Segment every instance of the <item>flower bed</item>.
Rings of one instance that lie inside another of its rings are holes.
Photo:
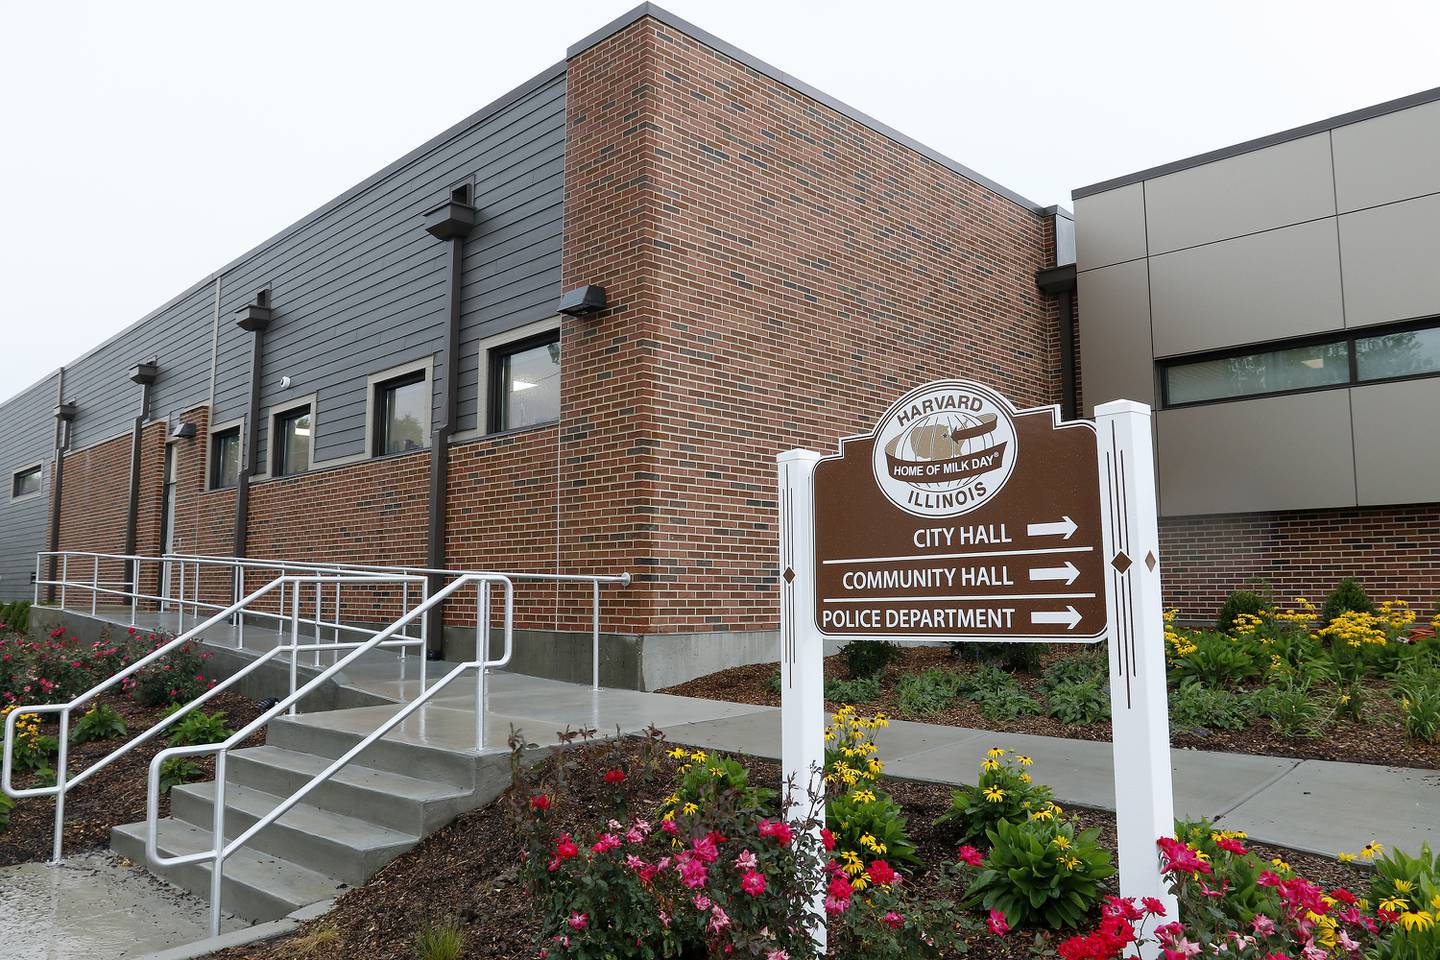
[[[1257,597],[1221,614],[1225,629],[1198,630],[1167,623],[1167,652],[1170,664],[1172,742],[1179,747],[1440,769],[1440,645],[1431,626],[1401,602],[1388,602],[1358,610],[1336,608],[1332,620],[1305,599],[1271,607]],[[885,711],[899,718],[1009,732],[1098,740],[1110,739],[1107,669],[1104,649],[1046,648],[1022,644],[905,648],[861,640],[825,662],[826,696],[831,709],[847,703]],[[665,693],[778,705],[777,667],[763,664],[732,669],[665,689]],[[1370,604],[1358,587],[1344,589],[1343,602],[1364,608]]]

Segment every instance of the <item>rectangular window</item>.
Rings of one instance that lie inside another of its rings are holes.
[[[1345,383],[1349,378],[1348,342],[1342,340],[1309,346],[1285,348],[1172,366],[1166,369],[1166,394],[1168,404],[1181,404],[1315,388]]]
[[[42,469],[39,465],[16,472],[12,479],[12,499],[19,499],[39,494],[41,489]]]
[[[1355,339],[1357,375],[1359,382],[1440,373],[1440,326]]]
[[[240,429],[236,427],[213,434],[211,438],[210,471],[211,469],[210,485],[214,489],[237,487],[240,467]]]
[[[378,412],[374,422],[373,455],[378,456],[422,449],[428,446],[428,426],[431,403],[431,390],[427,374],[423,370],[377,384],[375,388],[374,409]]]
[[[490,431],[499,431],[519,428],[558,419],[560,410],[560,346],[558,330],[493,349],[490,353],[491,416]]]
[[[285,476],[304,472],[309,469],[312,434],[312,420],[310,407],[306,406],[283,413],[275,418],[272,445],[274,451],[273,476]]]

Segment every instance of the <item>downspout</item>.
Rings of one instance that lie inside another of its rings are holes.
[[[241,309],[236,315],[236,326],[252,334],[252,345],[249,369],[250,385],[246,419],[245,440],[242,451],[242,460],[237,481],[233,556],[244,557],[247,551],[248,509],[250,479],[257,471],[257,456],[264,334],[271,320],[270,290],[264,289],[257,292],[254,302]]]
[[[63,490],[64,456],[69,444],[71,423],[76,415],[76,404],[64,400],[65,367],[59,368],[57,390],[57,403],[54,413],[56,421],[54,451],[54,465],[50,522],[47,549],[51,552],[46,577],[50,584],[46,590],[46,603],[53,606],[55,596],[55,586],[58,570],[58,558],[52,554],[59,550],[61,526],[61,513]]]
[[[1074,293],[1073,285],[1061,290],[1059,306],[1060,310],[1059,324],[1061,375],[1061,402],[1063,419],[1073,419],[1077,416],[1076,377],[1076,367],[1074,353],[1075,324],[1074,319]]]
[[[424,214],[424,227],[431,235],[446,242],[448,263],[445,303],[447,329],[443,366],[442,420],[432,431],[428,506],[427,567],[444,570],[446,563],[449,439],[455,433],[458,416],[458,372],[460,356],[461,314],[461,293],[464,241],[477,222],[476,208],[472,204],[472,186],[466,183],[451,188],[449,199]],[[442,660],[444,648],[444,616],[441,602],[427,612],[428,657]],[[433,594],[444,585],[439,574],[430,574],[429,592]]]
[[[131,381],[141,386],[140,410],[132,423],[131,453],[126,521],[122,554],[129,556],[136,552],[141,457],[143,428],[150,415],[152,388],[159,374],[157,358],[152,358],[133,367],[130,376]],[[134,561],[126,560],[125,565],[127,582],[132,579]]]
[[[1055,248],[1055,265],[1038,271],[1036,277],[1038,287],[1046,294],[1057,296],[1059,310],[1058,327],[1060,370],[1060,395],[1062,418],[1073,419],[1079,414],[1076,384],[1077,367],[1074,348],[1075,328],[1074,296],[1076,287],[1076,234],[1073,216],[1069,211],[1053,205],[1045,211],[1053,220]]]

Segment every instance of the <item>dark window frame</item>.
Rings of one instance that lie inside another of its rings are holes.
[[[27,466],[13,471],[10,495],[12,501],[26,500],[40,496],[44,491],[44,463]],[[22,479],[31,476],[35,476],[35,489],[23,493],[19,492]]]
[[[209,463],[209,490],[233,489],[238,486],[239,474],[241,467],[241,427],[236,425],[211,433],[210,438]],[[236,445],[236,476],[234,482],[224,483],[220,475],[222,459],[219,453],[221,442],[233,439]]]
[[[503,425],[502,420],[507,410],[505,399],[505,384],[500,372],[505,358],[551,343],[560,344],[562,331],[557,327],[531,336],[490,347],[486,356],[488,394],[486,401],[486,420],[485,431],[488,435],[532,428],[555,422],[558,417],[520,426],[512,427]]]
[[[1161,359],[1156,362],[1161,409],[1183,409],[1214,404],[1313,393],[1371,385],[1402,382],[1440,377],[1440,370],[1395,376],[1359,379],[1357,341],[1374,339],[1400,333],[1440,328],[1440,315],[1395,323],[1379,324],[1325,333],[1254,343],[1239,347],[1226,348]],[[1188,401],[1172,402],[1169,395],[1169,371],[1174,368],[1200,363],[1297,348],[1342,343],[1347,349],[1348,368],[1346,380],[1338,383]]]
[[[420,383],[430,383],[430,369],[420,368],[373,383],[370,401],[373,411],[370,441],[370,454],[372,458],[400,455],[416,451],[401,451],[387,452],[387,405],[385,395],[392,390]],[[420,449],[428,449],[430,442],[428,421]],[[430,404],[433,412],[434,399],[432,386],[430,392]]]
[[[307,453],[305,469],[301,470],[291,470],[286,462],[287,445],[281,440],[287,425],[302,417],[310,417],[309,428],[311,432],[307,446],[313,454],[315,431],[314,404],[307,402],[275,412],[271,417],[270,446],[270,477],[281,477],[301,475],[313,468],[313,456]]]

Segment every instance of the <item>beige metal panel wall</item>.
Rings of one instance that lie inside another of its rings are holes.
[[[1163,357],[1335,330],[1343,327],[1338,240],[1334,218],[1321,220],[1170,253],[1150,259],[1152,325],[1155,355]]]
[[[1358,387],[1351,390],[1358,500],[1361,505],[1440,502],[1440,443],[1437,439],[1436,417],[1440,410],[1440,377]]]
[[[1355,506],[1356,500],[1355,471],[1352,452],[1349,390],[1338,390],[1264,398],[1160,411],[1157,415],[1160,505],[1165,516]]]
[[[1145,216],[1142,184],[1137,183],[1125,187],[1076,200],[1077,270],[1084,271],[1140,258],[1146,256]]]
[[[1440,314],[1440,206],[1440,194],[1347,214],[1339,218],[1346,324],[1352,327]]]
[[[1440,192],[1440,102],[1433,102],[1338,128],[1332,132],[1337,201],[1341,212]]]
[[[1151,255],[1333,215],[1335,210],[1329,133],[1322,133],[1170,174],[1144,183],[1149,249]]]
[[[1079,273],[1077,277],[1080,322],[1083,392],[1087,416],[1092,415],[1096,404],[1119,398],[1131,399],[1153,404],[1155,393],[1146,260],[1139,260]]]

